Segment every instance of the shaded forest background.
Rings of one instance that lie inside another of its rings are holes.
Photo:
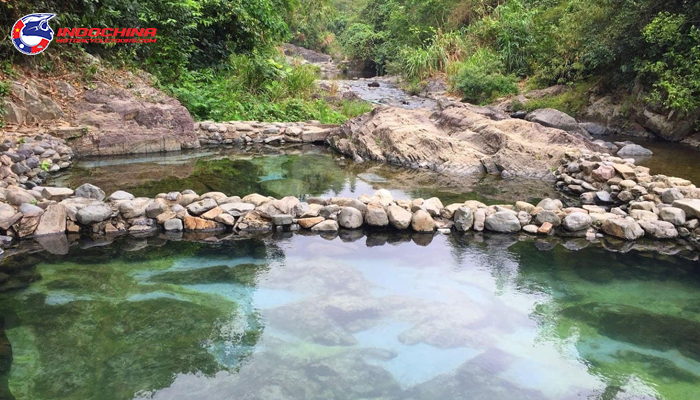
[[[154,75],[157,85],[178,97],[198,118],[224,120],[233,119],[292,120],[316,119],[337,123],[367,110],[365,106],[348,102],[332,105],[313,96],[318,71],[312,66],[286,62],[278,46],[286,41],[330,54],[337,60],[347,60],[379,74],[402,74],[408,89],[417,93],[430,77],[443,76],[452,91],[470,102],[483,103],[527,89],[559,84],[573,87],[572,94],[552,106],[574,114],[585,103],[583,93],[593,85],[612,91],[630,92],[635,85],[645,88],[648,105],[682,115],[699,115],[700,105],[700,2],[686,0],[256,0],[3,0],[0,4],[2,36],[8,37],[15,19],[32,12],[55,12],[53,27],[157,27],[158,43],[147,45],[54,45],[51,50],[31,59],[15,52],[9,39],[0,42],[3,76],[11,79],[14,65],[25,64],[50,74],[68,63],[81,63],[83,51],[96,55],[115,68],[142,68]]]

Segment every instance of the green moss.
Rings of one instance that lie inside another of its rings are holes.
[[[240,311],[237,304],[220,294],[198,291],[184,285],[224,282],[253,285],[256,273],[266,264],[242,264],[232,268],[224,266],[182,271],[168,271],[176,261],[187,260],[193,256],[229,258],[233,255],[258,258],[267,254],[261,242],[254,240],[244,240],[225,246],[211,246],[204,249],[189,244],[170,242],[160,247],[149,247],[148,251],[124,252],[129,242],[121,242],[98,250],[86,249],[71,256],[71,262],[56,260],[35,266],[44,279],[32,284],[30,291],[0,298],[0,309],[11,322],[4,330],[13,346],[5,351],[0,339],[0,368],[13,359],[10,375],[7,368],[0,370],[0,395],[8,390],[19,399],[132,399],[136,393],[144,393],[170,386],[177,374],[200,374],[209,375],[238,364],[248,356],[260,337],[263,327],[256,323],[249,323],[244,333],[233,338],[223,336],[222,330],[237,320]],[[210,344],[230,341],[241,349],[222,366],[210,348]],[[94,253],[101,252],[112,257],[107,261]]]
[[[260,270],[266,267],[260,264],[241,264],[234,267],[229,267],[225,265],[181,271],[169,271],[151,277],[149,281],[168,283],[180,285],[206,284],[209,283],[235,283],[250,286],[254,285],[256,277]]]
[[[550,108],[565,112],[571,116],[576,117],[582,113],[588,105],[589,99],[589,91],[594,84],[591,82],[582,82],[570,86],[567,90],[556,96],[549,96],[539,99],[532,99],[520,107],[529,112],[539,109]]]

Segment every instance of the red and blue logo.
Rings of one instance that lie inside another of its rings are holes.
[[[28,55],[35,55],[45,51],[53,38],[54,32],[49,25],[49,20],[55,16],[55,14],[46,13],[28,14],[19,19],[15,24],[12,30],[12,40],[16,49],[21,52]]]

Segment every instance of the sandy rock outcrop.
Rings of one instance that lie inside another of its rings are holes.
[[[149,94],[139,96],[133,91],[110,86],[101,86],[96,89],[87,91],[75,105],[76,111],[76,123],[85,127],[85,134],[73,141],[72,146],[78,155],[97,155],[130,154],[169,151],[175,151],[185,148],[197,147],[198,143],[193,120],[186,108],[176,100],[166,96],[152,87]]]
[[[390,107],[379,107],[372,112],[349,121],[332,133],[327,142],[338,151],[359,160],[373,160],[416,168],[423,168],[466,175],[479,174],[486,172],[509,177],[522,177],[547,180],[553,180],[552,170],[567,151],[584,149],[599,150],[598,146],[579,134],[546,127],[540,124],[512,118],[493,109],[458,103],[445,105],[444,110],[433,113],[423,110],[408,110]]]

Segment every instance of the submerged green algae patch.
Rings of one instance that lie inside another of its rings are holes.
[[[224,265],[180,271],[169,271],[161,273],[151,277],[149,281],[175,284],[180,285],[187,285],[219,283],[235,283],[247,286],[251,286],[255,283],[255,279],[261,268],[260,264],[246,263],[248,264],[241,264],[231,267]]]
[[[182,259],[212,252],[260,256],[261,242],[241,241],[238,246],[201,249],[198,244],[169,242],[159,247],[149,247],[147,251],[129,252],[123,251],[129,244],[121,243],[97,251],[92,249],[73,254],[69,259],[40,263],[36,268],[43,278],[24,291],[0,298],[0,309],[5,321],[5,331],[11,344],[10,355],[1,358],[0,366],[11,363],[11,367],[0,370],[0,384],[6,382],[0,394],[10,392],[18,399],[131,399],[138,393],[152,392],[169,386],[179,374],[211,375],[238,365],[250,354],[264,327],[258,324],[246,324],[242,334],[233,337],[222,331],[235,324],[241,312],[236,302],[217,294],[198,291],[192,286],[183,286],[190,282],[252,284],[257,271],[266,267],[266,263],[252,264],[232,268],[237,274],[215,273],[221,269],[193,269],[189,280],[178,272],[166,272]],[[210,350],[225,340],[229,349],[225,366]],[[160,282],[143,277],[153,273],[170,274],[171,278]],[[112,254],[109,262],[103,258],[105,254]]]
[[[542,340],[574,341],[578,354],[589,366],[589,371],[601,377],[609,385],[603,398],[624,398],[626,392],[637,392],[640,398],[677,399],[695,398],[700,388],[700,313],[697,307],[700,302],[700,270],[696,262],[661,255],[635,252],[615,253],[596,248],[573,252],[559,246],[550,251],[534,251],[529,244],[519,243],[510,248],[519,256],[519,272],[515,280],[520,286],[529,290],[548,293],[552,297],[551,301],[541,304],[533,315],[540,323]]]

